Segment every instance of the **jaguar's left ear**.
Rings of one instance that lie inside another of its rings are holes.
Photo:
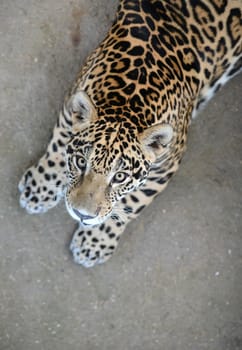
[[[68,113],[71,117],[72,118],[73,130],[79,131],[77,130],[84,127],[83,126],[91,122],[95,118],[96,112],[95,106],[87,94],[84,90],[80,90],[71,96],[69,100],[68,100],[66,104],[66,108]]]
[[[156,156],[155,157],[155,158],[159,157],[164,151],[164,149],[171,141],[173,137],[173,129],[170,125],[161,123],[150,127],[143,131],[144,132],[140,135],[140,139],[141,143],[146,150]]]

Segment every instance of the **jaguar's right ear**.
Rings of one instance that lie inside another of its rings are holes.
[[[84,127],[84,125],[88,125],[95,118],[96,112],[95,106],[87,94],[84,90],[80,90],[71,96],[69,100],[67,102],[65,106],[66,109],[69,115],[72,119],[73,131],[78,131],[79,129]]]

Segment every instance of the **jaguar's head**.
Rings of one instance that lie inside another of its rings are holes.
[[[103,222],[111,215],[115,214],[115,204],[129,192],[133,191],[144,183],[148,175],[151,166],[164,152],[173,135],[172,127],[165,124],[160,124],[150,127],[140,133],[137,126],[130,122],[128,118],[119,118],[108,115],[97,115],[97,109],[84,91],[80,91],[71,97],[66,106],[67,112],[71,114],[73,126],[72,137],[66,147],[66,157],[68,177],[68,184],[66,194],[66,206],[72,217],[80,221],[85,225],[97,225]]]

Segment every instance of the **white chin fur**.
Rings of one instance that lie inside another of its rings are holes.
[[[101,224],[104,220],[101,219],[97,217],[96,218],[84,220],[83,219],[82,224],[90,226],[95,226]]]

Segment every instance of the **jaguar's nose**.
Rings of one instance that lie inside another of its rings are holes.
[[[82,213],[76,209],[73,209],[74,213],[79,217],[81,221],[89,220],[94,218],[97,216],[93,216],[87,215]]]

